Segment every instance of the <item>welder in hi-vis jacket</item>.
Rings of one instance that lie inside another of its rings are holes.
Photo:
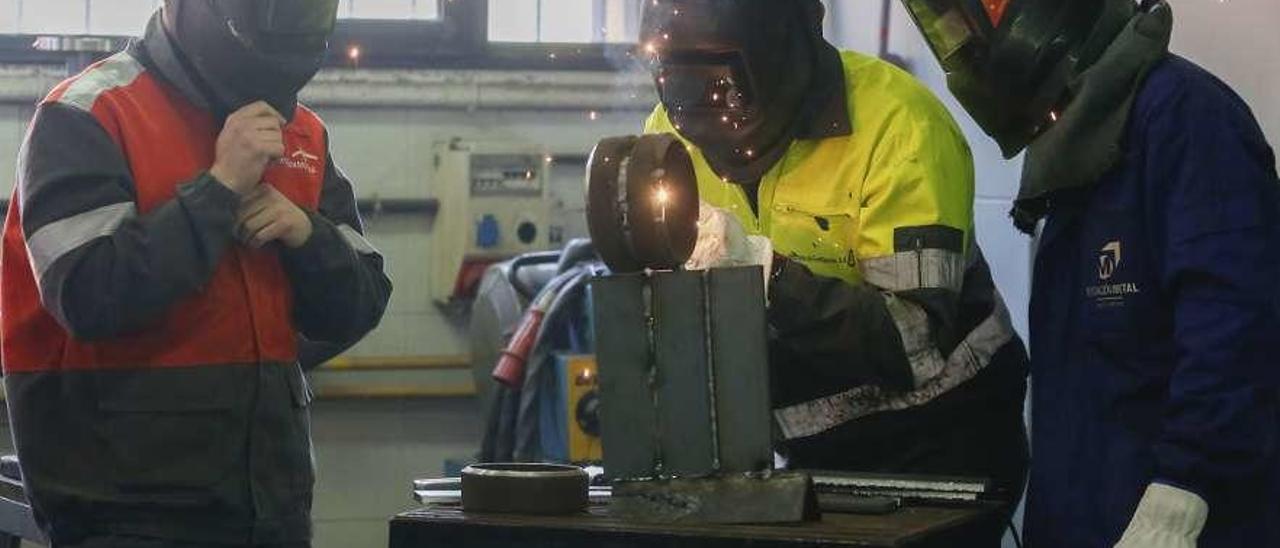
[[[770,360],[776,423],[782,440],[779,448],[792,467],[987,477],[995,480],[1014,500],[1020,494],[1027,463],[1023,410],[1028,360],[973,235],[974,167],[965,139],[941,103],[908,74],[882,61],[851,52],[838,51],[822,38],[823,7],[817,0],[661,0],[645,3],[641,50],[649,55],[661,101],[645,129],[678,134],[691,148],[704,207],[703,233],[691,267],[751,262],[764,263],[769,271]],[[996,523],[973,546],[999,546],[1004,526]],[[773,256],[751,257],[749,239],[766,239]]]

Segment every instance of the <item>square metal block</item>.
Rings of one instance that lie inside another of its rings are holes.
[[[763,276],[759,266],[695,272],[670,272],[604,277],[593,282],[597,352],[600,371],[602,432],[606,473],[614,479],[685,478],[769,470],[772,461],[771,422],[768,375]]]
[[[742,472],[766,470],[772,468],[772,420],[768,363],[767,330],[765,313],[763,273],[760,267],[712,269],[707,275],[710,310],[708,331],[712,349],[711,356],[714,381],[720,468],[726,472]]]
[[[611,515],[637,521],[663,523],[766,524],[804,522],[816,518],[818,509],[811,480],[806,474],[790,472],[760,475],[740,474],[698,479],[679,479],[614,483],[610,506]]]
[[[705,329],[707,299],[704,292],[704,278],[696,272],[659,272],[652,275],[651,280],[654,317],[654,352],[657,369],[656,387],[661,457],[660,475],[667,477],[698,477],[711,474],[716,471],[715,438],[713,420],[711,371],[708,365],[708,339]]]
[[[649,338],[647,277],[637,274],[597,278],[592,283],[592,297],[595,317],[597,356],[601,396],[601,438],[607,474],[615,478],[644,478],[653,476],[659,455],[657,417],[652,387],[653,371]]]

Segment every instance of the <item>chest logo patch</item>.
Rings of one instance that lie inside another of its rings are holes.
[[[309,153],[302,149],[298,149],[277,161],[279,165],[291,169],[303,171],[312,175],[316,175],[320,172],[318,165],[321,159],[317,156]]]
[[[1106,282],[1112,278],[1122,262],[1122,244],[1118,241],[1112,241],[1102,248],[1099,260],[1099,279]]]
[[[1128,296],[1140,294],[1141,291],[1136,283],[1115,283],[1111,280],[1117,275],[1123,262],[1122,243],[1117,240],[1108,243],[1101,248],[1099,257],[1098,270],[1099,285],[1090,286],[1085,288],[1086,297],[1092,300],[1099,306],[1123,306]]]

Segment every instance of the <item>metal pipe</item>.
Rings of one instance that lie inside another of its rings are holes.
[[[335,69],[323,71],[301,94],[303,102],[315,106],[391,108],[493,109],[633,111],[642,112],[650,110],[657,100],[651,80],[644,74],[609,72],[543,71],[426,70],[364,70]],[[0,65],[0,103],[32,105],[67,76],[67,67],[50,65]]]
[[[448,70],[334,70],[322,72],[313,83],[304,90],[301,97],[304,102],[318,106],[495,109],[613,110],[648,111],[658,101],[648,75],[607,72],[573,72]]]

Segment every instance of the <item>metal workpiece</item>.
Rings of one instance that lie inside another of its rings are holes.
[[[462,508],[467,512],[490,513],[504,513],[530,515],[565,515],[584,511],[588,506],[589,477],[586,471],[578,467],[552,464],[510,463],[506,464],[480,464],[469,466],[463,470],[460,483]]]
[[[704,477],[718,470],[715,437],[712,376],[709,364],[709,342],[704,328],[706,311],[708,307],[703,276],[684,272],[656,272],[649,276],[653,306],[654,361],[657,373],[655,389],[660,431],[661,467],[657,472],[664,477]]]
[[[777,473],[773,474],[737,474],[720,476],[713,478],[615,482],[612,493],[611,510],[613,515],[644,522],[677,523],[731,523],[748,524],[795,523],[814,519],[819,511],[809,475],[799,473]]]
[[[763,278],[759,266],[698,271],[671,271],[598,277],[593,283],[601,393],[601,417],[606,475],[614,480],[685,479],[770,471],[772,462],[770,399],[767,363]]]
[[[757,266],[709,270],[705,276],[707,299],[713,305],[709,307],[707,334],[711,349],[715,423],[717,427],[719,467],[724,470],[739,471],[768,470],[772,465],[772,418],[768,366],[767,327],[763,297],[765,291],[762,268]]]
[[[590,234],[598,252],[614,273],[677,269],[691,257],[697,238],[697,223],[700,206],[696,175],[691,158],[682,142],[672,134],[615,137],[602,140],[591,153],[587,173],[587,217]]]
[[[648,280],[643,274],[625,274],[593,279],[591,286],[594,318],[601,399],[601,441],[608,473],[615,477],[641,478],[653,476],[658,462],[658,422],[652,385],[654,376],[649,322],[647,288]]]

